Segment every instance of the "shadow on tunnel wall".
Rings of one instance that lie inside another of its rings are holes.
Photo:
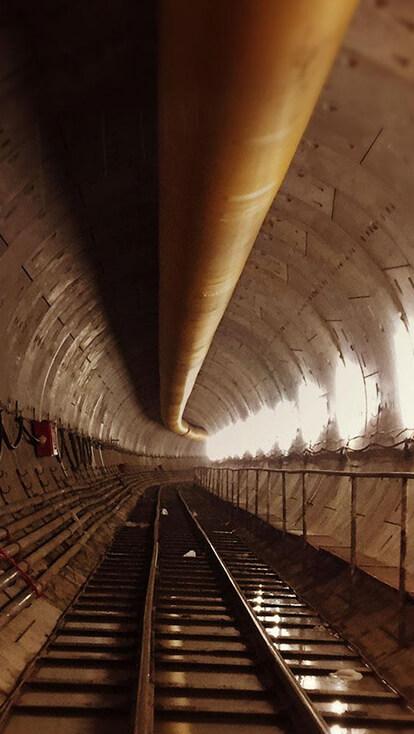
[[[33,79],[33,101],[39,121],[43,157],[55,159],[56,182],[70,202],[75,229],[80,233],[82,255],[93,269],[107,319],[131,378],[139,406],[150,419],[159,420],[158,358],[158,265],[157,242],[156,87],[156,2],[152,0],[81,0],[45,0],[35,3],[23,1],[10,4],[14,23],[20,26],[33,59],[29,69]]]

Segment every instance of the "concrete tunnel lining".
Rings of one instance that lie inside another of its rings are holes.
[[[125,3],[117,21],[110,7],[95,32],[88,23],[73,38],[78,15],[69,19],[63,4],[53,11],[46,1],[42,6],[43,24],[21,11],[3,26],[3,86],[2,247],[1,270],[3,297],[0,317],[7,350],[0,369],[2,403],[17,400],[26,416],[36,410],[105,439],[118,438],[127,449],[158,453],[158,440],[172,455],[198,452],[188,441],[178,441],[159,427],[156,344],[156,257],[154,217],[155,196],[145,172],[155,159],[151,128],[154,21],[149,6],[134,11]],[[217,335],[233,332],[229,373],[236,378],[235,366],[240,359],[253,384],[260,383],[260,359],[244,354],[240,334],[233,330],[232,313],[247,305],[245,326],[267,354],[273,322],[275,339],[283,338],[291,357],[269,372],[269,382],[285,383],[284,370],[291,372],[289,392],[294,395],[299,381],[294,362],[298,357],[303,371],[331,391],[334,356],[338,348],[352,358],[360,356],[365,374],[376,374],[381,406],[379,430],[389,443],[401,428],[395,391],[393,330],[400,317],[412,318],[410,194],[412,190],[410,128],[412,78],[410,9],[405,2],[386,3],[362,2],[290,170],[269,214]],[[239,409],[214,366],[214,343],[204,368],[216,382],[209,407],[222,426],[231,419],[221,411],[226,403],[232,403],[232,421]],[[129,72],[122,87],[105,55],[111,46],[121,69],[137,56],[137,27],[146,64]],[[214,430],[217,419],[209,424],[196,386],[187,408],[192,417],[202,412],[206,430]],[[67,73],[76,58],[87,70],[81,85]],[[134,315],[138,338],[130,342],[126,322]],[[103,89],[106,83],[118,102],[108,110]],[[95,57],[86,51],[85,38],[95,33]],[[138,93],[128,100],[124,93],[132,80]],[[303,331],[309,346],[297,343],[296,327]],[[243,391],[252,412],[258,404]],[[136,122],[140,134],[126,139]],[[109,269],[115,242],[116,266]],[[140,171],[139,181],[133,180],[133,166]],[[100,253],[100,261],[91,256],[92,248]],[[314,287],[320,291],[306,304]],[[267,389],[259,400],[270,400]],[[288,311],[288,321],[276,315]],[[152,437],[150,447],[142,437]]]
[[[0,463],[0,507],[50,493],[57,487],[70,491],[78,482],[89,491],[115,476],[122,492],[136,481],[141,489],[147,484],[192,481],[194,467],[207,464],[201,446],[161,426],[158,368],[158,259],[157,248],[156,29],[155,2],[89,2],[40,0],[34,13],[32,3],[14,2],[2,12],[0,34],[0,398],[6,428],[13,437],[15,402],[26,419],[48,417],[101,443],[94,450],[94,465],[72,472],[68,460],[36,459],[33,446],[24,443],[13,453],[4,450]],[[249,487],[254,493],[256,467],[274,467],[413,471],[414,396],[408,383],[401,407],[400,368],[407,355],[397,351],[395,334],[414,334],[413,149],[414,7],[409,0],[362,0],[283,184],[270,209],[189,399],[184,418],[213,434],[283,400],[294,403],[304,382],[317,384],[327,399],[330,420],[314,447],[320,454],[303,453],[309,446],[296,434],[288,456],[229,457],[223,465],[245,469],[253,463]],[[368,570],[360,583],[361,605],[348,619],[341,603],[347,592],[340,565],[334,567],[326,587],[313,577],[315,599],[352,634],[360,627],[358,642],[374,656],[381,648],[384,668],[412,696],[412,646],[397,646],[395,584],[380,592]],[[0,702],[51,631],[62,610],[125,518],[122,507],[38,600],[2,632],[2,672]],[[392,480],[362,481],[358,503],[358,549],[393,579],[399,561],[401,496]],[[349,482],[330,477],[309,481],[308,535],[347,544],[349,539]],[[375,409],[364,416],[363,429],[349,443],[336,421],[335,388],[337,364],[356,365]],[[301,532],[301,483],[293,479],[288,487],[288,519],[293,539]],[[407,582],[414,578],[412,529],[414,507],[408,502]],[[280,484],[274,479],[271,525],[280,530],[282,512]],[[253,513],[255,495],[241,495]],[[259,507],[265,517],[264,482]],[[128,464],[131,478],[119,471]]]

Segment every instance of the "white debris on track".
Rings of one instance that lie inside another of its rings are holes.
[[[349,668],[343,668],[329,674],[331,678],[339,679],[343,681],[358,681],[362,679],[363,675],[359,672],[353,669]]]

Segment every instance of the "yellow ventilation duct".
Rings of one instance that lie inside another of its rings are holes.
[[[166,426],[175,432],[195,438],[205,437],[205,432],[188,424],[183,418],[184,409],[220,321],[228,304],[266,214],[282,182],[317,100],[356,4],[358,0],[160,0],[159,31],[159,163],[160,235],[160,368],[162,417]]]

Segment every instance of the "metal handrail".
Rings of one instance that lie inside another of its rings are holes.
[[[154,690],[155,684],[153,666],[153,622],[155,609],[154,604],[156,578],[158,570],[160,513],[161,495],[162,490],[159,486],[153,530],[153,547],[145,601],[141,639],[141,651],[139,665],[137,692],[133,717],[132,734],[152,734],[154,726]]]
[[[259,484],[259,474],[263,473],[268,476],[267,489],[267,504],[266,521],[270,523],[270,475],[280,475],[282,479],[281,495],[282,505],[282,533],[289,532],[287,525],[287,491],[286,480],[288,475],[295,475],[301,478],[302,512],[302,538],[305,543],[308,535],[307,524],[307,489],[306,479],[308,475],[331,476],[350,480],[350,564],[351,580],[354,582],[357,566],[357,484],[359,479],[372,479],[370,478],[397,480],[401,483],[400,523],[400,543],[398,569],[398,586],[400,611],[399,634],[400,641],[404,643],[406,622],[405,618],[407,591],[407,548],[408,526],[408,482],[414,479],[414,472],[390,472],[297,468],[292,469],[252,466],[235,466],[223,466],[196,467],[195,478],[209,491],[214,493],[216,488],[218,496],[240,508],[241,480],[244,471],[246,475],[245,491],[245,510],[249,510],[249,497],[248,474],[253,471],[256,475],[255,490],[255,515],[259,516],[258,504]],[[237,475],[237,498],[234,500],[234,475]],[[232,494],[229,493],[229,472],[232,472]],[[224,482],[220,482],[223,475],[226,479],[226,497],[224,491]]]
[[[216,469],[220,471],[226,470],[237,471],[261,471],[280,474],[303,474],[328,475],[346,477],[350,478],[354,476],[358,478],[374,478],[407,479],[414,479],[414,472],[393,472],[363,471],[320,469],[297,468],[293,469],[283,469],[267,467],[262,467],[255,465],[245,466],[222,466],[213,466],[209,467],[203,466],[196,467],[195,471],[201,470]]]
[[[241,617],[244,623],[249,629],[261,654],[265,657],[266,662],[276,674],[302,723],[304,730],[310,734],[330,734],[330,728],[313,705],[307,694],[300,686],[294,675],[288,667],[279,652],[274,646],[270,637],[251,609],[243,594],[239,585],[225,563],[220,556],[201,524],[193,514],[180,491],[179,496],[189,516],[192,520],[226,582],[227,587],[231,591]]]

